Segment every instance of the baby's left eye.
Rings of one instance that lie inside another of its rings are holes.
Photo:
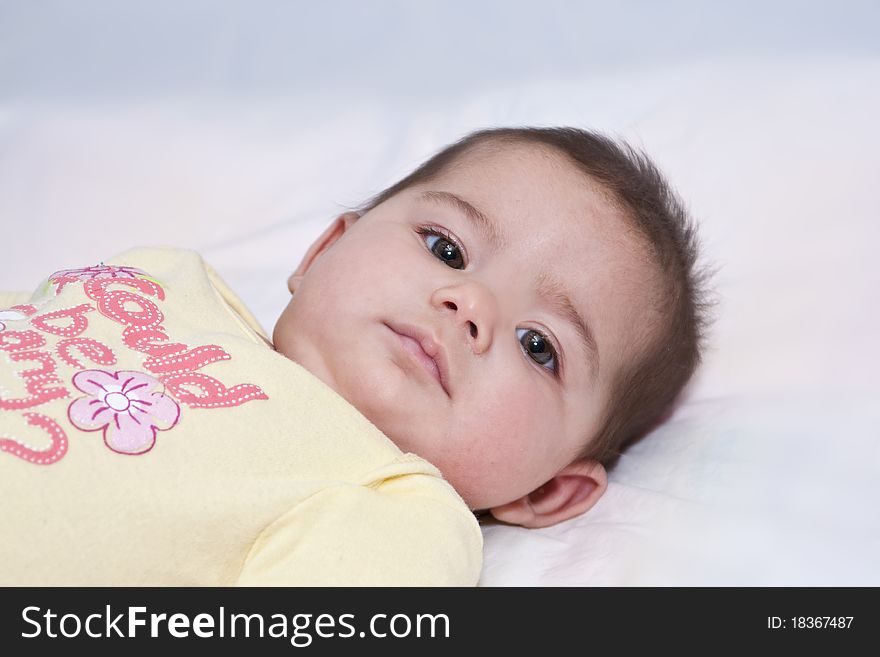
[[[539,331],[532,329],[517,329],[517,335],[520,343],[531,358],[543,366],[551,362],[552,366],[545,368],[557,375],[557,354],[548,337]]]
[[[427,237],[425,242],[429,250],[436,256],[452,268],[457,269],[464,269],[466,265],[464,259],[461,248],[451,236],[438,229],[427,227],[420,227],[417,231],[423,238]]]

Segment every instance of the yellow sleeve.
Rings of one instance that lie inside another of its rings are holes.
[[[324,490],[308,498],[261,533],[248,555],[236,585],[241,586],[476,586],[482,565],[482,536],[475,518],[460,501],[448,497],[445,480],[418,474],[391,479],[376,489],[357,485],[338,485]]]
[[[0,291],[0,309],[4,309],[13,306],[27,303],[30,297],[30,293],[20,292],[6,292]]]
[[[212,286],[224,303],[226,307],[246,332],[257,336],[264,342],[271,344],[265,331],[256,318],[242,301],[212,267],[202,259],[206,274]]]

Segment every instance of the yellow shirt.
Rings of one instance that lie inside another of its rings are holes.
[[[0,293],[0,532],[0,585],[476,585],[482,564],[482,536],[472,513],[435,467],[415,454],[404,453],[352,405],[307,370],[271,349],[257,321],[196,252],[171,249],[134,249],[98,266],[53,273],[30,298]]]

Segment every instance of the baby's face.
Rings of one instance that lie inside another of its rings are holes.
[[[295,293],[274,329],[275,349],[304,366],[350,402],[404,451],[416,453],[436,465],[473,510],[508,503],[542,486],[570,463],[598,428],[613,372],[630,358],[649,316],[652,267],[621,215],[605,199],[601,191],[559,155],[527,145],[470,153],[435,180],[403,191],[358,219],[351,213],[341,216],[317,241],[297,272]],[[413,339],[401,336],[413,328],[435,342],[443,381]],[[485,215],[499,244],[489,239],[489,231],[455,200],[455,196]],[[586,346],[576,316],[582,318],[595,343],[596,352]],[[572,303],[567,309],[561,302],[564,293]]]

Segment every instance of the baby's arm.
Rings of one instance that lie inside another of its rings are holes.
[[[446,482],[424,475],[409,475],[385,481],[379,488],[341,484],[327,489],[307,499],[264,531],[251,549],[236,584],[243,586],[475,586],[481,570],[482,538],[474,518],[461,507],[450,504],[440,495],[432,496],[430,488],[446,486]]]

